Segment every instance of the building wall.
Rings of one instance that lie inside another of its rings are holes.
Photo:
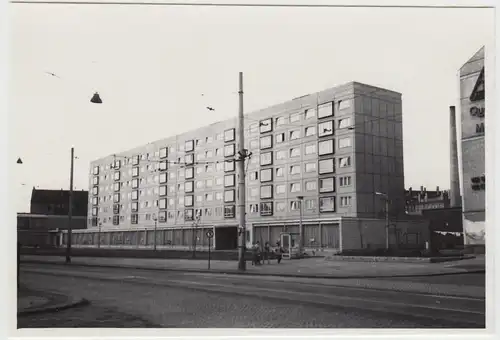
[[[484,96],[484,80],[482,84],[483,88],[483,94],[477,98],[474,98],[473,92],[481,93],[475,90],[483,75],[484,69],[484,46],[460,69],[460,105],[462,132],[461,140],[462,150],[462,168],[463,172],[462,181],[462,187],[463,197],[462,201],[463,211],[464,243],[467,245],[484,245],[485,229],[485,163],[484,128],[485,105]]]
[[[386,245],[386,221],[381,219],[342,219],[341,225],[342,243],[342,250],[367,249],[385,249]],[[389,244],[391,248],[412,248],[423,249],[430,238],[429,227],[429,222],[425,220],[416,220],[412,221],[391,221],[391,226],[389,230]]]
[[[356,153],[355,160],[356,166],[357,212],[359,217],[377,217],[385,211],[385,200],[373,193],[377,192],[387,193],[391,202],[390,209],[392,214],[400,214],[404,212],[404,178],[403,155],[402,106],[401,95],[393,92],[367,86],[356,85],[355,90],[355,147]]]

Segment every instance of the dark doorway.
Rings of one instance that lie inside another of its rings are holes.
[[[237,249],[238,241],[238,234],[237,227],[215,227],[215,250],[233,250]]]

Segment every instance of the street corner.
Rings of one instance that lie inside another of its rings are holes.
[[[22,316],[34,314],[39,314],[59,311],[74,307],[84,306],[90,304],[90,301],[82,297],[68,296],[54,292],[35,290],[28,287],[21,287],[18,291],[17,316]]]

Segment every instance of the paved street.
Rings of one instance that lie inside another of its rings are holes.
[[[172,272],[118,268],[108,268],[30,264],[22,264],[21,281],[32,289],[50,290],[69,295],[76,295],[90,299],[91,306],[50,314],[28,316],[19,318],[19,327],[178,327],[182,328],[199,327],[300,327],[355,328],[389,327],[398,328],[435,327],[484,327],[484,288],[479,285],[462,286],[462,291],[455,285],[420,282],[347,279],[315,279]],[[458,296],[448,296],[442,295],[448,288]]]

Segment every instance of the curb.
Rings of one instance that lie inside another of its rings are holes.
[[[292,274],[284,274],[262,273],[233,271],[198,269],[159,268],[151,267],[145,267],[126,265],[87,264],[73,264],[68,265],[71,266],[90,267],[111,268],[116,268],[142,270],[163,271],[181,272],[202,273],[211,273],[231,275],[263,276],[283,277],[300,278],[335,279],[366,279],[389,278],[420,277],[425,277],[442,276],[462,274],[468,274],[485,273],[485,269],[469,270],[451,272],[441,273],[413,274],[385,275],[358,275],[350,276],[328,275],[314,275]],[[52,262],[36,261],[30,260],[25,260],[20,263],[61,265],[68,266],[66,263]]]
[[[44,307],[44,306],[33,308],[29,308],[24,310],[17,313],[18,316],[23,316],[35,314],[40,314],[52,312],[56,312],[67,309],[77,307],[85,306],[90,304],[89,300],[82,298],[74,298],[69,301],[62,303],[51,305]]]

